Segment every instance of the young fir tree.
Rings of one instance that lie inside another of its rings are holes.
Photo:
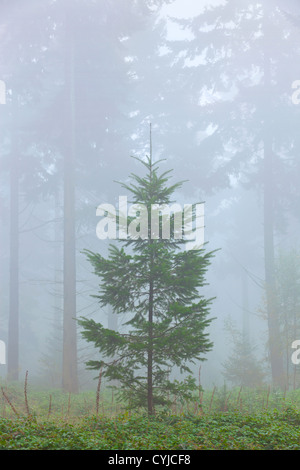
[[[233,350],[232,353],[223,365],[223,377],[234,385],[254,388],[262,386],[264,384],[265,374],[262,363],[257,358],[255,354],[255,345],[252,345],[250,339],[239,331],[238,329],[234,327],[230,320],[226,323],[226,328],[231,335],[231,342],[233,346]]]
[[[78,321],[83,328],[82,335],[88,342],[92,342],[101,354],[102,360],[97,361],[91,360],[87,364],[90,369],[102,369],[102,373],[111,381],[117,380],[120,384],[118,389],[122,398],[129,402],[131,407],[145,407],[150,415],[155,413],[155,406],[171,404],[171,399],[175,396],[182,400],[189,400],[196,386],[189,365],[197,360],[204,360],[203,355],[213,348],[206,330],[212,319],[208,318],[211,303],[213,299],[205,299],[198,291],[205,283],[205,277],[213,252],[205,252],[204,248],[193,250],[180,250],[180,246],[185,242],[185,236],[179,239],[174,228],[174,214],[170,219],[170,238],[151,238],[151,205],[172,204],[171,197],[175,190],[181,186],[182,182],[168,186],[169,171],[158,176],[158,163],[153,164],[151,156],[145,161],[140,160],[147,170],[145,177],[131,175],[132,185],[121,184],[124,188],[131,192],[134,204],[143,204],[147,209],[149,218],[146,237],[142,232],[135,237],[121,241],[122,249],[110,244],[108,260],[98,254],[85,250],[87,256],[101,280],[99,295],[96,295],[102,306],[111,305],[115,313],[122,314],[129,314],[130,318],[124,325],[126,329],[122,333],[107,328],[91,319],[82,318]],[[184,381],[171,380],[171,372],[173,367],[179,367],[181,372],[187,373]],[[128,216],[127,223],[134,222],[134,218]],[[120,228],[120,219],[117,220]]]

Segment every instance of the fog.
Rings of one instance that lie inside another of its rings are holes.
[[[230,1],[188,0],[1,0],[0,5],[0,295],[0,374],[3,380],[22,380],[27,370],[33,383],[75,391],[94,388],[96,372],[87,369],[86,360],[99,360],[99,352],[83,338],[75,318],[90,318],[120,332],[126,317],[113,313],[110,306],[101,307],[96,297],[100,281],[82,250],[89,250],[108,257],[109,239],[102,240],[96,235],[98,205],[106,203],[117,207],[119,197],[127,194],[118,182],[130,184],[129,175],[133,173],[143,176],[143,167],[133,156],[143,160],[151,152],[154,163],[161,159],[160,172],[172,170],[170,182],[185,181],[173,197],[180,205],[204,201],[205,211],[204,237],[207,251],[217,250],[209,268],[200,295],[213,299],[209,315],[212,319],[207,332],[214,345],[201,364],[201,382],[204,387],[228,385],[270,385],[291,389],[300,386],[299,365],[292,358],[294,341],[300,340],[300,249],[299,245],[300,187],[300,5],[294,0]],[[200,363],[190,365],[197,378]],[[179,367],[174,367],[173,374],[179,377]],[[236,364],[236,376],[231,377]]]

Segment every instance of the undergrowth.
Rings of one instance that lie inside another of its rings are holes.
[[[174,403],[171,408],[157,410],[155,417],[150,417],[142,410],[129,411],[124,403],[118,403],[110,388],[103,389],[100,394],[93,391],[87,391],[74,395],[65,393],[60,390],[45,390],[28,386],[26,373],[25,384],[1,384],[0,427],[0,450],[24,449],[49,450],[71,449],[82,450],[94,449],[103,450],[233,450],[300,450],[300,390],[285,392],[267,389],[243,389],[239,388],[228,390],[224,387],[204,391],[191,403]]]

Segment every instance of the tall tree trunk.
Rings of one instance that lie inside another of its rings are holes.
[[[272,151],[265,141],[264,172],[264,248],[266,296],[269,342],[269,347],[273,385],[277,387],[284,388],[284,379],[283,358],[281,352],[280,344],[281,340],[280,333],[278,309],[278,304],[276,296],[276,288],[274,262],[274,203],[272,179]]]
[[[149,297],[149,311],[148,318],[149,326],[148,341],[149,339],[148,348],[148,352],[147,373],[147,388],[148,396],[147,400],[148,404],[148,415],[154,415],[153,390],[153,282],[154,281],[150,280]],[[152,265],[151,270],[152,272]]]
[[[63,324],[62,320],[63,304],[63,299],[62,290],[63,286],[62,275],[63,271],[62,258],[63,251],[62,238],[62,233],[60,220],[62,215],[61,200],[59,188],[55,191],[55,213],[54,236],[54,251],[53,255],[54,259],[54,303],[53,322],[52,353],[48,354],[53,361],[53,364],[49,364],[49,373],[52,378],[52,387],[61,387],[62,367],[62,353],[63,337],[62,330]]]
[[[65,19],[66,33],[65,66],[65,91],[66,97],[65,110],[65,133],[64,137],[65,141],[64,164],[64,307],[63,330],[63,389],[69,392],[78,393],[77,350],[76,306],[76,253],[75,230],[75,185],[74,181],[75,175],[75,101],[74,78],[74,54],[73,25],[71,21],[72,11],[72,5],[67,1]]]
[[[9,297],[9,313],[8,336],[7,361],[7,376],[9,380],[18,380],[19,376],[19,188],[18,153],[17,136],[14,134],[12,148],[10,174],[10,274]]]
[[[264,30],[265,34],[264,67],[264,92],[265,96],[264,123],[264,163],[263,174],[264,208],[264,256],[265,274],[266,296],[268,331],[268,337],[270,358],[271,366],[272,380],[274,387],[284,388],[285,382],[285,378],[282,355],[280,345],[281,340],[279,323],[278,306],[276,295],[275,268],[274,235],[274,206],[275,192],[273,170],[273,150],[272,109],[272,101],[270,96],[272,87],[271,77],[270,50],[270,40],[266,23],[268,19],[264,19],[265,26]]]
[[[147,395],[148,415],[153,415],[155,411],[154,409],[153,390],[153,293],[153,281],[152,277],[154,260],[153,259],[153,253],[151,250],[150,257],[150,270],[151,276],[149,286],[149,302],[148,321],[149,325],[148,336],[149,343],[148,344],[147,374]],[[150,125],[150,157],[151,161],[150,174],[150,181],[152,178],[152,144],[151,123]],[[148,236],[150,247],[154,241],[152,241],[150,225],[149,223],[148,232]]]

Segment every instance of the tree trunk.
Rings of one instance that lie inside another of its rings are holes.
[[[285,382],[285,376],[283,366],[283,359],[280,346],[281,339],[280,334],[278,304],[276,296],[275,268],[274,263],[274,197],[272,192],[273,188],[272,181],[272,151],[269,145],[265,141],[264,162],[264,251],[265,273],[266,295],[269,343],[269,347],[273,385],[277,387],[284,388]]]
[[[18,156],[18,145],[14,139],[12,148],[10,174],[10,274],[9,297],[9,313],[8,336],[7,363],[7,374],[8,380],[18,380],[19,376],[19,185]],[[15,140],[18,137],[14,136]]]
[[[243,336],[244,344],[249,344],[250,342],[250,329],[249,312],[249,308],[248,279],[248,275],[244,268],[242,268],[241,278],[242,280],[242,303],[243,311],[242,324]]]
[[[54,198],[55,208],[54,245],[54,251],[53,255],[54,261],[54,293],[53,331],[51,350],[49,354],[49,358],[52,364],[49,361],[49,374],[52,379],[52,387],[56,388],[61,386],[62,368],[63,324],[62,318],[63,306],[63,297],[62,293],[63,287],[63,282],[62,278],[63,268],[62,260],[63,256],[62,231],[60,221],[62,215],[61,200],[59,188],[56,189]]]
[[[74,50],[73,33],[71,19],[72,9],[71,5],[67,3],[66,8],[66,35],[65,76],[66,82],[65,91],[66,97],[65,110],[65,133],[64,137],[65,141],[64,164],[64,306],[63,339],[63,389],[69,392],[78,393],[77,358],[77,339],[76,316],[76,258],[75,225],[75,185],[74,181],[75,175],[75,117],[74,74]]]
[[[155,412],[154,408],[153,395],[153,281],[152,277],[154,260],[153,259],[153,253],[151,250],[150,257],[150,270],[151,276],[149,286],[149,302],[148,321],[149,325],[148,340],[148,348],[147,375],[147,393],[148,415],[153,415]],[[152,178],[152,144],[151,123],[150,125],[150,157],[151,161],[150,174],[150,181]],[[148,235],[149,243],[151,246],[153,242],[151,236],[151,232],[150,225],[149,223],[148,230]]]
[[[149,316],[148,314],[149,330],[148,336],[149,344],[148,348],[147,379],[147,385],[148,399],[147,397],[148,405],[148,415],[154,415],[153,392],[153,282],[154,281],[150,280],[149,297]]]
[[[273,386],[281,388],[285,387],[285,377],[283,363],[283,359],[280,346],[280,333],[278,309],[278,303],[276,297],[275,266],[274,237],[274,206],[275,190],[273,176],[273,146],[272,105],[271,92],[272,88],[271,73],[271,63],[270,59],[272,48],[272,41],[269,32],[267,13],[265,9],[264,16],[264,34],[265,38],[264,51],[264,95],[265,99],[263,139],[264,139],[264,162],[263,173],[264,211],[263,215],[264,219],[264,254],[265,274],[266,296],[269,348]]]

